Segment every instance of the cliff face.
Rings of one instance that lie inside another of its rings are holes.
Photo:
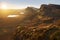
[[[56,5],[52,4],[47,5],[43,4],[44,5],[41,5],[40,11],[41,15],[47,16],[55,18],[60,18],[60,5]]]

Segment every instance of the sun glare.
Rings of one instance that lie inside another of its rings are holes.
[[[3,3],[1,5],[1,9],[8,9],[8,8],[7,4]]]

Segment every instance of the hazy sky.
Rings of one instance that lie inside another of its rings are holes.
[[[24,8],[28,6],[40,7],[41,4],[60,4],[60,0],[0,0],[0,3],[4,3],[3,2],[7,4],[9,4],[7,5],[11,8]]]

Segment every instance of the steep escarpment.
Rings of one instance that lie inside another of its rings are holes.
[[[51,4],[47,5],[43,4],[44,5],[41,5],[40,11],[42,15],[43,15],[55,18],[60,18],[60,5]]]

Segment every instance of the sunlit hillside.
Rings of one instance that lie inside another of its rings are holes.
[[[60,40],[60,5],[50,4],[49,5],[43,4],[43,6],[42,4],[40,8],[30,7],[28,7],[24,9],[7,9],[5,5],[2,5],[2,8],[4,9],[0,9],[0,40]]]

